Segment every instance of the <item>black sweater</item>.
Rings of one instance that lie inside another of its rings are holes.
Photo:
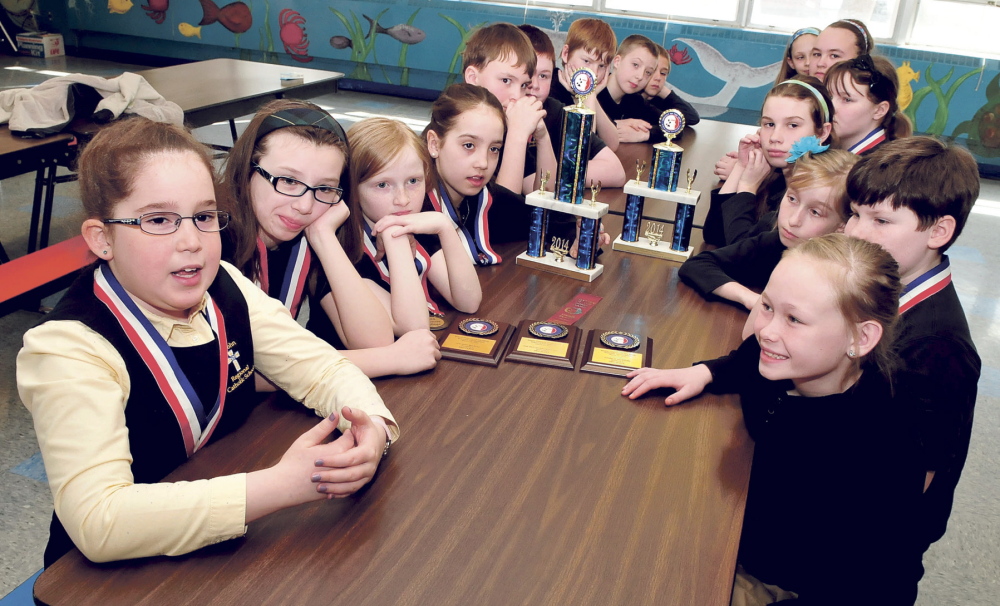
[[[922,572],[921,549],[914,533],[924,476],[917,455],[917,442],[900,401],[892,397],[888,381],[874,368],[864,366],[860,379],[844,393],[812,398],[788,395],[791,381],[768,381],[758,371],[760,347],[753,336],[728,356],[707,362],[714,380],[707,388],[716,393],[739,393],[746,426],[755,446],[738,560],[751,575],[799,595],[798,604],[913,604]]]
[[[680,278],[705,298],[709,298],[714,290],[726,283],[734,281],[753,290],[759,290],[766,286],[772,272],[780,260],[785,248],[781,242],[777,231],[771,231],[715,250],[702,252],[683,263],[679,271]]]

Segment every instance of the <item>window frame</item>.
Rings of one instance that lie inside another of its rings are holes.
[[[736,17],[734,21],[683,17],[637,11],[614,9],[608,9],[604,0],[585,0],[579,0],[580,5],[555,4],[541,0],[491,0],[496,3],[515,6],[520,5],[524,7],[526,15],[529,9],[582,10],[615,17],[631,17],[643,19],[660,19],[666,24],[671,22],[689,24],[726,26],[744,30],[782,34],[789,34],[793,32],[777,26],[769,27],[751,26],[750,21],[755,0],[737,0]],[[976,57],[993,57],[997,54],[987,53],[970,54],[970,51],[941,46],[929,47],[910,43],[920,6],[921,0],[895,0],[897,9],[892,36],[887,38],[875,37],[877,43],[896,47]],[[1000,9],[1000,0],[939,0],[937,1],[990,6]]]

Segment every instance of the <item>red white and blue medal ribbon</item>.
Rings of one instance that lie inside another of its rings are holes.
[[[208,293],[204,313],[215,335],[219,348],[219,371],[220,383],[217,398],[211,409],[207,411],[179,364],[170,347],[118,281],[106,263],[95,269],[94,293],[109,309],[116,318],[132,344],[149,369],[175,416],[182,434],[187,455],[191,456],[207,442],[222,416],[227,391],[229,352],[224,321],[221,312]]]
[[[416,241],[414,256],[414,263],[424,292],[427,305],[429,310],[438,314],[442,313],[436,303],[430,297],[427,280],[427,273],[431,264],[431,258],[427,251]],[[391,286],[388,264],[385,255],[380,261],[375,262],[377,251],[376,243],[371,233],[371,228],[367,222],[363,222],[363,246],[365,254],[375,266],[383,282]]]
[[[484,187],[478,196],[477,202],[474,209],[475,215],[475,224],[474,233],[470,233],[462,222],[458,212],[444,189],[432,189],[428,194],[430,201],[436,210],[445,213],[459,230],[460,240],[473,262],[478,265],[483,266],[498,264],[502,261],[502,257],[493,250],[490,244],[488,218],[488,212],[492,204],[492,196],[489,191],[488,187]]]
[[[289,311],[293,317],[297,317],[310,267],[312,255],[305,237],[301,235],[292,249],[286,269],[284,273],[281,287],[278,298]],[[262,240],[258,237],[257,242],[258,255],[260,260],[260,276],[259,285],[262,290],[270,295],[267,253],[267,249]]]
[[[952,281],[952,274],[950,268],[950,262],[947,256],[943,256],[942,262],[934,268],[923,274],[905,287],[899,301],[899,314],[903,313],[942,290]]]
[[[848,149],[848,151],[854,154],[859,155],[868,151],[876,147],[886,140],[885,130],[881,126],[872,131],[863,139]]]

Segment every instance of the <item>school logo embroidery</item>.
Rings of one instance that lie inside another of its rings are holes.
[[[255,368],[253,365],[249,366],[244,366],[239,363],[240,354],[235,341],[231,341],[227,343],[228,368],[231,367],[234,374],[230,374],[228,382],[227,393],[232,392],[253,375]]]

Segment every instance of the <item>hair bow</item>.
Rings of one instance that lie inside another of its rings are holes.
[[[814,154],[823,152],[829,149],[830,145],[822,145],[817,137],[813,135],[801,138],[793,143],[790,149],[786,163],[794,163],[806,153],[812,153]]]

